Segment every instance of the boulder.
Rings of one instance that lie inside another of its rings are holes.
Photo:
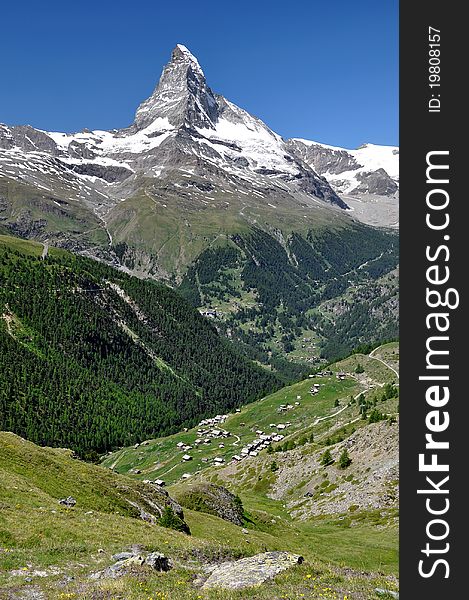
[[[163,554],[158,552],[153,552],[148,555],[145,560],[145,565],[146,565],[157,571],[169,571],[172,567],[172,563],[170,559]]]
[[[76,500],[74,497],[70,496],[69,497],[60,499],[58,503],[67,507],[71,507],[75,506],[77,501]]]
[[[112,565],[90,575],[90,578],[97,580],[105,578],[118,578],[124,575],[134,568],[147,567],[157,571],[164,572],[171,570],[173,566],[171,560],[163,554],[158,552],[151,553],[146,556],[136,551],[126,551],[111,556],[116,562]]]
[[[304,559],[299,555],[283,551],[274,551],[260,554],[232,562],[223,563],[216,567],[202,586],[203,589],[219,588],[226,589],[242,589],[248,587],[260,585],[267,580],[274,577],[283,571],[294,566],[302,563]]]
[[[117,563],[110,568],[114,568],[118,570],[129,568],[136,566],[138,567],[142,566],[145,562],[145,558],[140,555],[135,555]]]
[[[126,560],[134,556],[135,555],[134,552],[122,552],[112,555],[112,559],[116,561],[121,561]]]

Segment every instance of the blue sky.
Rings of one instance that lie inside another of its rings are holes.
[[[1,13],[0,58],[1,79],[0,100],[0,122],[11,124],[29,124],[42,129],[65,131],[120,128],[131,124],[137,105],[151,93],[176,42],[184,44],[197,56],[212,89],[262,119],[283,137],[300,137],[351,148],[366,142],[398,145],[398,0],[293,0],[289,2],[204,0],[146,1],[95,0],[3,2]]]

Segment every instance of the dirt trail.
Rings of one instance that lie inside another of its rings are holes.
[[[395,373],[398,379],[399,379],[399,372],[390,365],[381,359],[374,356],[374,353],[382,347],[383,347],[383,345],[374,349],[368,356],[371,358],[380,362]]]

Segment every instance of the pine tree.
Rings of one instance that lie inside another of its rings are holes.
[[[167,506],[163,511],[162,515],[158,521],[158,524],[163,527],[169,528],[189,534],[190,534],[189,528],[185,522],[175,513],[171,506]]]
[[[352,461],[350,457],[346,448],[342,451],[338,463],[339,468],[344,469],[346,469],[352,462]]]
[[[321,464],[324,466],[328,466],[334,463],[334,459],[332,457],[330,449],[327,449],[323,454],[321,457]]]

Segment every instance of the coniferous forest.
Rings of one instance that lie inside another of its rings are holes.
[[[293,233],[281,241],[274,236],[260,229],[253,228],[249,233],[232,236],[231,246],[206,249],[189,268],[179,287],[179,292],[195,306],[211,307],[228,303],[238,305],[236,310],[228,310],[219,324],[245,355],[263,364],[272,366],[286,381],[306,376],[304,365],[286,359],[286,355],[313,329],[321,339],[321,358],[330,361],[344,357],[353,352],[356,347],[385,340],[398,338],[397,285],[383,285],[381,278],[387,275],[392,279],[392,272],[399,267],[398,237],[395,233],[372,228],[356,223],[351,227],[338,231],[310,231],[305,235]],[[243,302],[243,295],[250,294],[256,298],[256,302]]]
[[[38,444],[69,447],[86,457],[122,445],[127,445],[153,436],[164,435],[194,424],[207,415],[226,411],[260,397],[282,385],[276,376],[239,355],[227,340],[185,300],[169,288],[153,281],[137,279],[96,261],[53,249],[44,260],[40,256],[41,246],[4,237],[0,242],[0,370],[0,430],[10,430]]]

